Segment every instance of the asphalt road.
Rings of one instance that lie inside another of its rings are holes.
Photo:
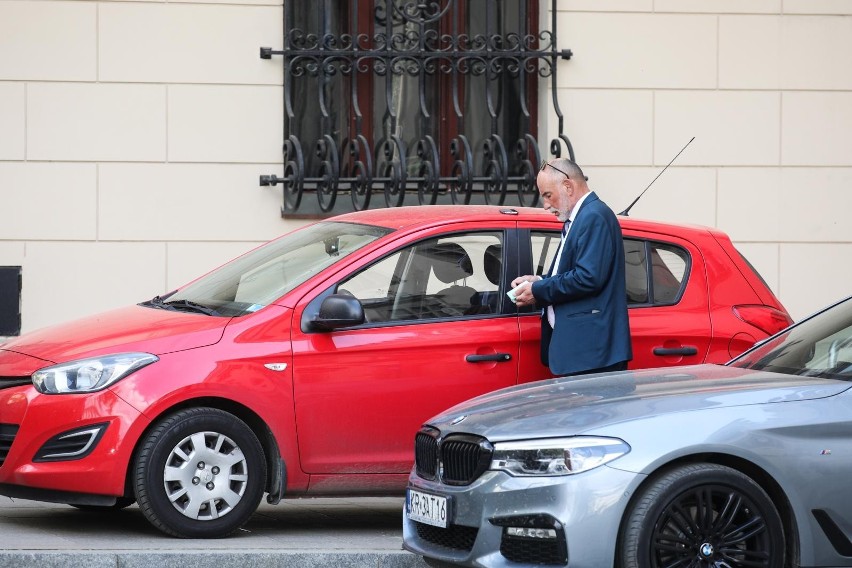
[[[401,549],[401,521],[403,498],[335,498],[286,500],[274,506],[263,503],[247,525],[233,536],[221,540],[179,539],[165,536],[150,525],[135,505],[119,512],[97,513],[83,511],[67,506],[0,497],[0,568],[42,566],[51,568],[80,567],[104,568],[217,567],[263,568],[269,566],[292,568],[309,567],[426,568],[422,559]]]

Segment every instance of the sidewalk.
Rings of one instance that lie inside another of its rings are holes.
[[[402,498],[334,498],[286,500],[274,506],[263,503],[247,525],[231,537],[211,540],[173,538],[164,535],[150,525],[135,505],[122,511],[109,513],[92,513],[66,506],[0,497],[0,568],[36,567],[67,568],[152,568],[168,567],[193,568],[228,567],[263,568],[267,567],[426,568],[422,559],[401,549],[401,532]]]

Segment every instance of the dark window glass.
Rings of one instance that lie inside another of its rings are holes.
[[[624,239],[625,262],[626,268],[625,273],[628,304],[648,304],[648,268],[645,241],[629,239]]]
[[[681,291],[688,275],[689,261],[688,253],[681,248],[660,243],[650,242],[649,246],[651,251],[651,261],[653,278],[654,304],[674,304],[679,300]]]
[[[21,287],[22,282],[20,266],[4,266],[0,268],[0,336],[16,336],[20,334],[21,324],[21,314],[20,309]]]
[[[552,64],[530,55],[548,41],[539,37],[539,5],[521,0],[458,0],[447,3],[415,3],[404,0],[374,0],[338,2],[327,0],[314,2],[285,2],[287,61],[285,65],[285,177],[309,191],[316,191],[324,211],[334,212],[337,191],[351,192],[353,202],[364,208],[363,185],[371,186],[378,206],[441,202],[458,192],[499,192],[500,187],[515,200],[519,190],[533,200],[532,181],[540,154],[537,144],[539,74],[549,77]],[[299,209],[298,205],[285,199],[285,209]],[[308,199],[307,208],[316,206]]]

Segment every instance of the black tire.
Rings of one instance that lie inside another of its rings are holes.
[[[640,495],[629,512],[620,536],[618,556],[621,568],[658,568],[664,566],[692,566],[699,568],[722,566],[781,568],[785,566],[785,535],[778,511],[765,491],[749,477],[734,469],[714,464],[693,464],[679,467],[654,480]]]
[[[185,538],[216,538],[226,536],[240,528],[255,511],[263,494],[266,481],[266,463],[261,445],[252,430],[234,415],[213,408],[194,408],[180,411],[165,418],[155,425],[141,444],[134,463],[133,482],[136,499],[144,515],[155,527],[169,535]]]
[[[70,505],[82,511],[106,513],[120,511],[136,502],[134,498],[122,497],[118,497],[114,505],[108,505],[104,506],[100,505],[90,505],[72,504]]]

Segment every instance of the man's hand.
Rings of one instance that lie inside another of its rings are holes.
[[[515,291],[515,303],[517,307],[521,307],[535,304],[535,299],[532,293],[531,287],[531,283],[542,279],[540,276],[530,275],[524,275],[514,279],[511,284],[514,289],[524,284],[521,288]]]

